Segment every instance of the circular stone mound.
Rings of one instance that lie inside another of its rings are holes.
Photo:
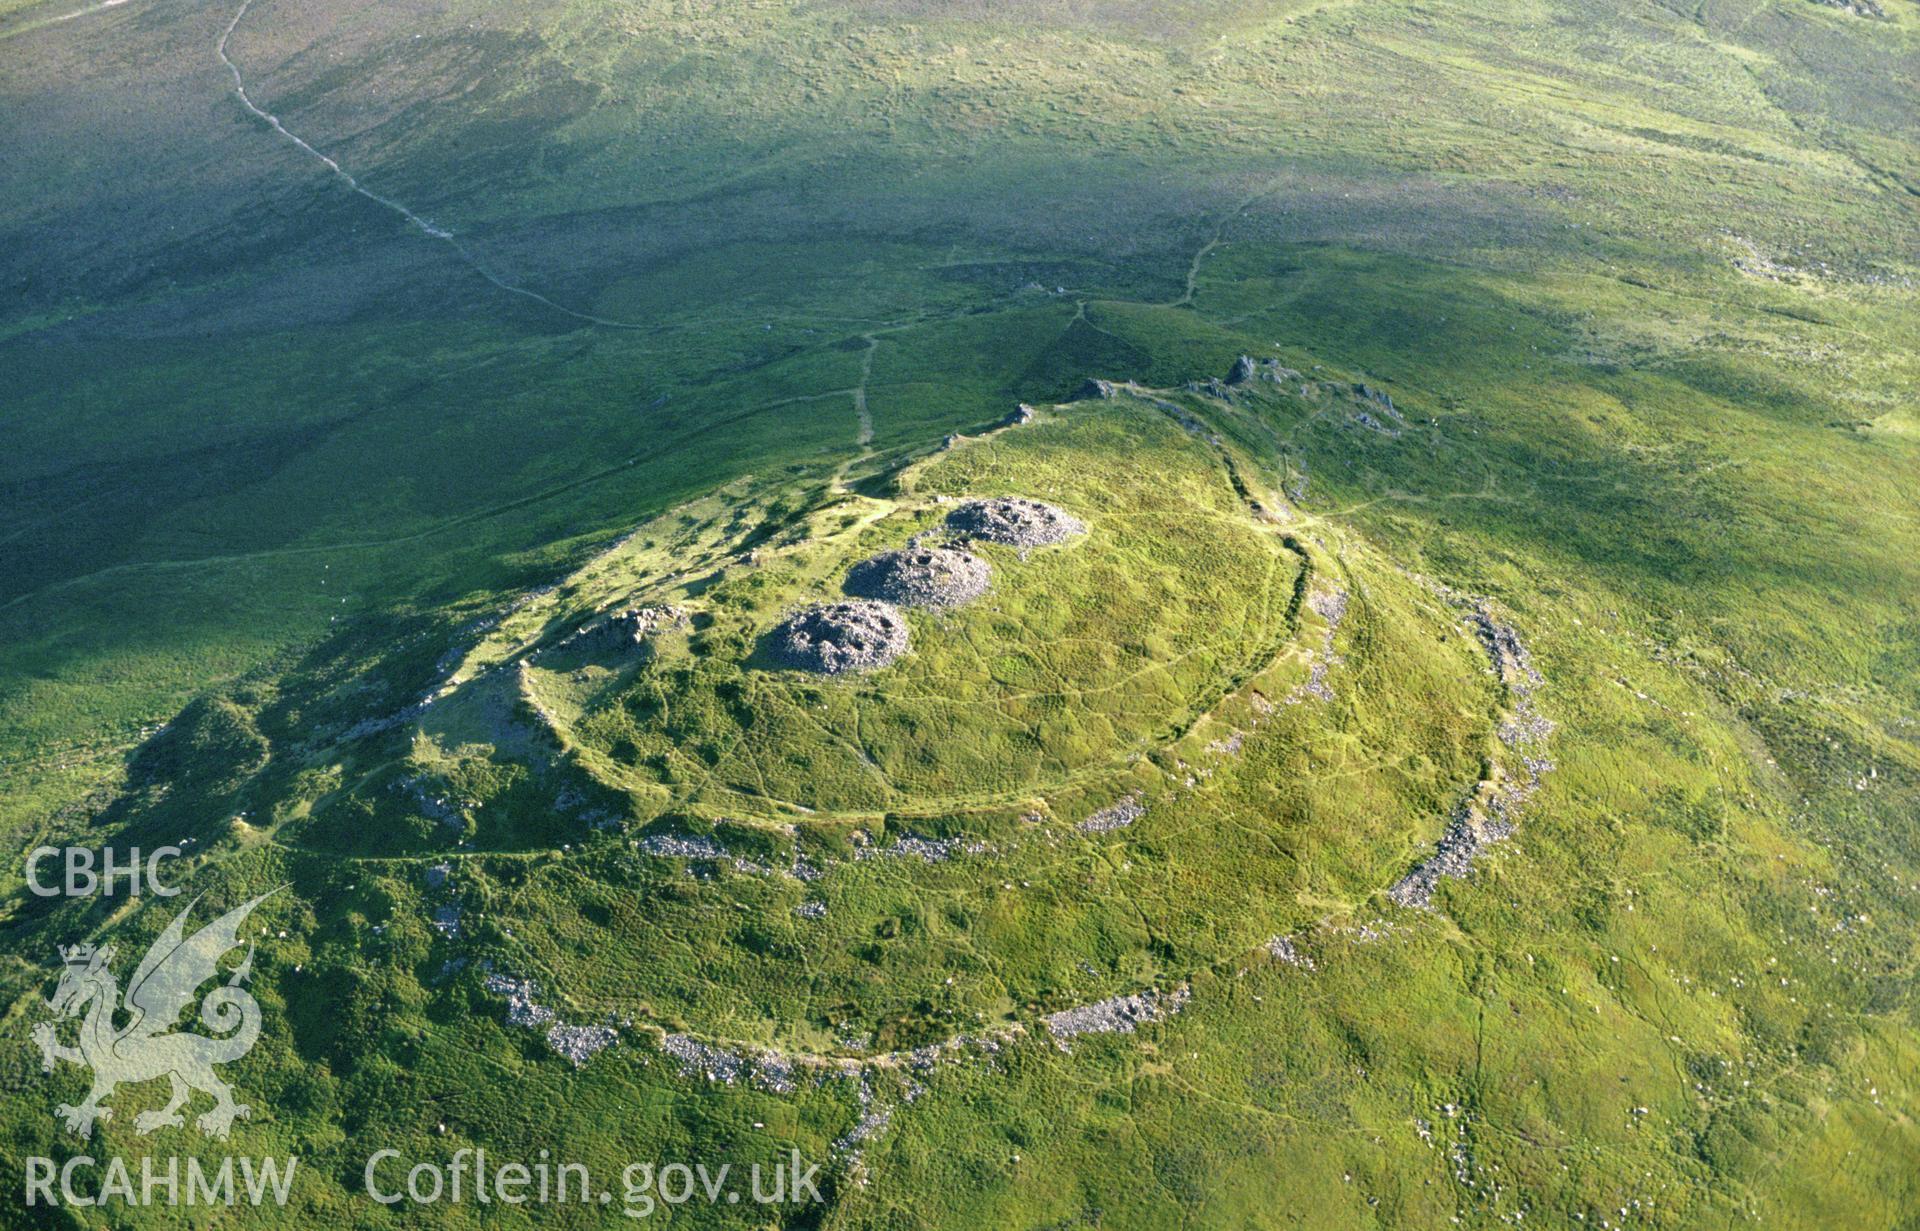
[[[1084,524],[1063,510],[1041,502],[1017,497],[970,500],[953,511],[947,518],[949,528],[965,536],[1026,548],[1057,543],[1085,531]]]
[[[786,666],[826,674],[869,670],[882,666],[909,651],[909,629],[903,617],[891,604],[873,601],[850,601],[814,605],[790,614],[772,633],[770,648],[775,657]]]
[[[913,544],[902,549],[883,552],[852,567],[845,582],[846,592],[856,596],[924,608],[946,608],[970,602],[988,590],[990,569],[988,563],[960,547]]]

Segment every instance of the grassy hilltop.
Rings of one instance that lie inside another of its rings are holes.
[[[629,1160],[821,1160],[827,1201],[795,1210],[696,1204],[654,1216],[689,1227],[1909,1226],[1920,1199],[1920,260],[1920,9],[1911,3],[1348,0],[353,3],[0,2],[0,785],[0,1166],[12,1194],[27,1156],[298,1153],[295,1201],[210,1225],[602,1226],[608,1210],[376,1206],[359,1192],[368,1154]],[[37,898],[21,870],[36,845],[152,846],[191,839],[175,868],[203,920],[273,886],[253,959],[263,1038],[225,1073],[254,1112],[226,1142],[132,1124],[166,1084],[122,1088],[90,1143],[54,1118],[88,1075],[39,1063],[59,944],[111,940],[128,970],[183,902]],[[992,588],[967,606],[906,613],[912,650],[881,670],[826,678],[784,665],[768,640],[790,611],[840,597],[850,567],[938,529],[961,500],[1002,495],[1055,503],[1086,532],[1042,548],[975,543]],[[25,1211],[5,1199],[0,1226],[208,1226],[195,1210]],[[635,609],[672,610],[639,644],[601,626]]]

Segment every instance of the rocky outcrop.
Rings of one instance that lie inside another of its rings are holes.
[[[1146,813],[1140,793],[1136,792],[1113,804],[1092,814],[1077,826],[1081,832],[1091,834],[1104,833],[1130,826]]]
[[[1133,1033],[1139,1025],[1165,1019],[1179,1013],[1190,997],[1190,990],[1185,984],[1168,992],[1148,991],[1133,995],[1123,995],[1057,1012],[1045,1017],[1044,1022],[1058,1047],[1067,1051],[1069,1041],[1079,1035],[1091,1033]]]
[[[1290,935],[1276,935],[1268,940],[1264,947],[1266,951],[1274,960],[1311,971],[1316,969],[1316,963],[1312,957],[1300,949],[1294,937]]]
[[[610,614],[601,624],[580,630],[580,636],[594,645],[611,649],[631,649],[644,643],[650,635],[668,628],[685,627],[689,621],[688,614],[683,608],[673,605],[631,608]]]
[[[1231,387],[1244,386],[1256,380],[1264,380],[1274,383],[1281,384],[1301,379],[1301,373],[1284,366],[1274,359],[1257,360],[1247,355],[1241,355],[1235,362],[1228,375],[1226,384]]]
[[[1554,765],[1545,753],[1555,725],[1535,708],[1534,691],[1544,682],[1528,651],[1512,627],[1495,619],[1484,603],[1475,603],[1465,619],[1489,657],[1491,670],[1505,688],[1510,702],[1496,733],[1502,747],[1498,774],[1478,784],[1456,810],[1433,855],[1418,865],[1386,893],[1399,906],[1422,909],[1430,908],[1434,891],[1442,879],[1466,877],[1487,848],[1510,837],[1516,831],[1520,813]]]
[[[1884,9],[1874,0],[1818,0],[1818,2],[1857,17],[1887,20],[1887,15]]]
[[[584,1066],[592,1056],[617,1042],[619,1034],[614,1027],[605,1025],[576,1026],[557,1024],[549,1029],[546,1036],[549,1046],[557,1053],[570,1061],[577,1067]]]

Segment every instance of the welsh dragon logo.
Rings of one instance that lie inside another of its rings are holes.
[[[251,912],[277,888],[233,909],[187,938],[185,923],[199,897],[187,904],[150,948],[133,973],[123,1004],[119,980],[110,967],[115,948],[84,943],[60,949],[65,971],[49,1003],[58,1020],[81,1018],[77,1048],[59,1042],[55,1021],[40,1022],[32,1031],[49,1073],[60,1060],[92,1068],[92,1087],[79,1106],[62,1104],[55,1110],[72,1133],[90,1137],[95,1122],[111,1119],[113,1109],[101,1104],[120,1085],[169,1077],[172,1093],[165,1108],[141,1112],[133,1122],[139,1134],[184,1125],[180,1111],[197,1089],[213,1096],[216,1106],[195,1120],[203,1134],[225,1138],[235,1118],[247,1118],[249,1107],[234,1102],[231,1088],[214,1072],[214,1066],[238,1060],[253,1047],[261,1031],[261,1010],[255,998],[240,986],[252,972],[253,947],[224,984],[209,991],[199,1003],[199,1021],[220,1038],[173,1030],[199,987],[219,975],[218,960],[239,945],[238,932]],[[114,1024],[124,1010],[126,1025]]]

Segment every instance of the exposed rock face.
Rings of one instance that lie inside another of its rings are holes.
[[[1084,524],[1063,510],[1041,502],[1014,497],[967,501],[947,517],[947,526],[962,536],[1027,548],[1056,543],[1085,532]]]
[[[910,644],[908,626],[897,608],[884,601],[859,600],[815,605],[790,614],[775,630],[770,641],[771,653],[786,666],[826,674],[869,670],[885,665],[908,651]]]
[[[1520,812],[1554,766],[1545,753],[1555,725],[1535,708],[1532,695],[1543,680],[1513,628],[1494,619],[1483,604],[1476,605],[1466,618],[1491,660],[1492,670],[1509,692],[1509,709],[1496,733],[1507,751],[1504,775],[1481,783],[1458,807],[1434,853],[1389,890],[1387,896],[1400,906],[1427,909],[1440,879],[1466,877],[1487,847],[1511,837],[1517,827]]]
[[[1133,1033],[1140,1024],[1161,1020],[1179,1013],[1190,997],[1190,989],[1184,984],[1168,992],[1148,991],[1135,995],[1123,995],[1057,1012],[1043,1019],[1057,1046],[1065,1051],[1074,1036],[1089,1033]]]
[[[987,592],[991,573],[987,562],[958,546],[928,546],[915,543],[903,549],[884,552],[851,568],[844,587],[850,595],[922,608],[945,608],[967,603]]]
[[[647,854],[658,857],[708,859],[723,859],[729,854],[720,844],[705,836],[663,833],[649,834],[637,842],[637,848]]]
[[[486,976],[485,987],[489,992],[506,997],[508,1002],[507,1019],[510,1024],[522,1027],[538,1027],[553,1022],[555,1017],[553,1010],[537,1003],[538,987],[532,982],[497,973]]]
[[[748,1083],[773,1093],[790,1094],[796,1089],[795,1077],[796,1059],[774,1050],[737,1051],[704,1042],[686,1034],[667,1034],[661,1041],[662,1052],[677,1064],[682,1077],[703,1076],[707,1081],[728,1085]]]
[[[614,613],[601,625],[582,631],[582,635],[591,638],[594,643],[611,648],[630,648],[642,644],[654,632],[670,627],[686,626],[689,615],[684,609],[674,605],[633,608]]]
[[[886,846],[858,845],[855,852],[856,859],[916,857],[929,864],[942,863],[958,854],[973,855],[987,854],[991,849],[990,845],[982,841],[955,838],[933,839],[907,834]]]
[[[1829,7],[1836,8],[1855,16],[1886,20],[1885,10],[1874,0],[1819,0]]]
[[[1269,955],[1278,961],[1310,970],[1317,969],[1313,958],[1300,950],[1292,936],[1274,936],[1267,941],[1265,948]]]
[[[1146,813],[1140,793],[1135,792],[1113,804],[1092,814],[1078,826],[1081,832],[1092,834],[1103,833],[1130,826]]]
[[[1309,678],[1289,691],[1281,703],[1293,706],[1309,696],[1321,702],[1333,702],[1335,695],[1326,681],[1331,668],[1343,661],[1334,651],[1335,641],[1349,604],[1347,591],[1337,589],[1317,590],[1308,598],[1308,605],[1328,623],[1320,648],[1311,655]]]
[[[1242,355],[1235,362],[1225,382],[1228,386],[1241,386],[1258,379],[1283,384],[1300,379],[1301,373],[1284,366],[1274,359],[1256,360],[1251,356]]]
[[[557,1053],[571,1061],[577,1067],[584,1066],[593,1055],[616,1043],[618,1032],[612,1026],[574,1026],[557,1024],[550,1028],[546,1036],[550,1047]]]

